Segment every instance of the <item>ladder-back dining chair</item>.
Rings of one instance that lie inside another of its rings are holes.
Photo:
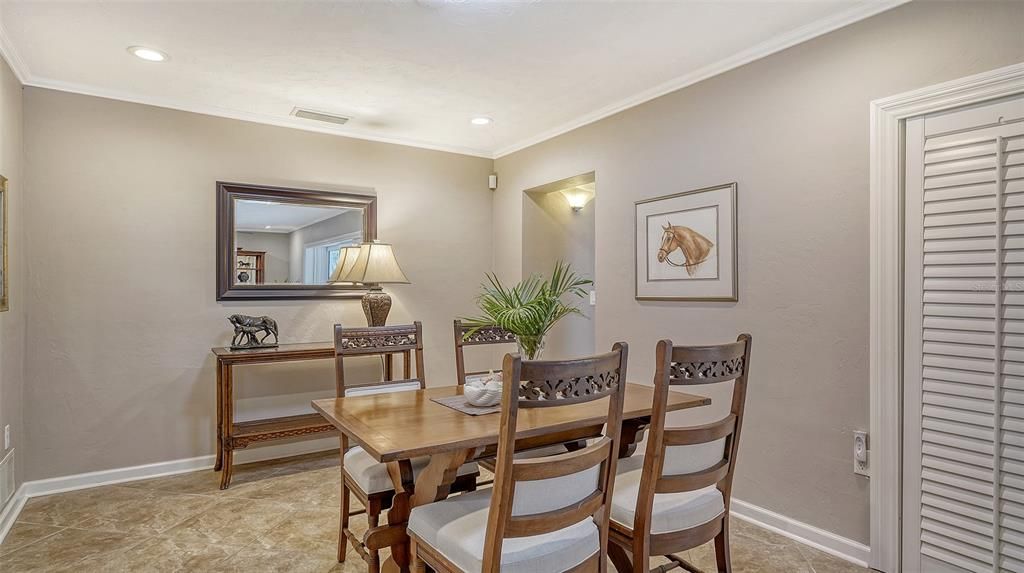
[[[503,396],[494,487],[414,508],[408,524],[415,570],[422,573],[427,565],[437,573],[465,572],[512,573],[606,571],[609,510],[620,439],[626,378],[627,346],[618,342],[611,352],[591,357],[562,361],[522,361],[518,355],[506,355],[503,367]],[[530,414],[530,409],[578,404],[608,398],[607,422],[604,434],[582,449],[541,458],[519,459],[514,458],[518,416]]]
[[[419,390],[425,387],[422,327],[420,321],[410,325],[346,328],[336,324],[334,336],[336,364],[336,396],[341,398],[401,391]],[[360,513],[350,511],[350,495],[354,495],[364,504],[369,530],[378,526],[381,513],[390,506],[394,496],[393,484],[386,465],[375,460],[359,446],[349,447],[348,437],[342,433],[340,440],[342,476],[341,483],[341,510],[338,546],[338,562],[345,561],[349,541],[367,563],[371,573],[377,573],[380,569],[379,550],[367,547],[349,527],[350,516]],[[377,380],[352,384],[346,377],[345,360],[361,356],[393,356],[397,354],[403,355],[403,380]],[[470,463],[460,468],[458,477],[453,485],[453,491],[474,491],[479,473],[476,464]],[[411,460],[414,474],[426,467],[429,457]],[[413,361],[416,377],[412,376]]]
[[[619,573],[648,573],[650,556],[666,556],[671,563],[658,569],[665,571],[678,566],[688,571],[700,571],[674,553],[695,548],[713,539],[718,572],[731,572],[729,533],[729,509],[750,368],[751,336],[743,333],[734,343],[712,346],[674,347],[670,340],[659,341],[656,354],[655,395],[646,453],[623,460],[619,464],[612,505],[610,535],[611,539],[610,556]],[[719,421],[703,425],[677,428],[666,428],[666,406],[670,387],[730,382],[734,383],[729,414]]]
[[[498,326],[483,327],[478,329],[465,325],[461,320],[455,319],[454,324],[455,354],[458,384],[462,385],[466,383],[468,377],[487,373],[487,371],[481,371],[467,372],[465,363],[464,348],[468,346],[507,344],[516,344],[516,338],[514,334]]]

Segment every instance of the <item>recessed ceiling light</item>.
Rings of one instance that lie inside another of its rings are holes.
[[[268,225],[263,228],[267,229],[271,229],[273,227],[269,225]]]
[[[167,60],[168,58],[167,54],[155,49],[139,46],[133,46],[128,48],[128,52],[143,60],[154,62],[162,62]]]
[[[473,117],[470,121],[473,125],[477,125],[479,126],[491,124],[493,120],[491,118],[483,116]]]

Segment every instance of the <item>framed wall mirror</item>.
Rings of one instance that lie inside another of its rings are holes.
[[[335,283],[330,280],[345,247],[376,239],[376,196],[354,192],[319,191],[222,182],[217,182],[217,300],[251,300],[349,298],[359,297],[367,291],[364,285]]]

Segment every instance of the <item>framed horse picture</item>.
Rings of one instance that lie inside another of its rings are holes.
[[[737,184],[731,183],[635,202],[635,298],[641,300],[738,301],[737,256]]]

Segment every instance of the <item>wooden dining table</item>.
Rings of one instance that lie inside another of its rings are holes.
[[[412,508],[447,498],[460,467],[466,462],[494,456],[499,435],[499,414],[469,415],[431,400],[463,393],[461,385],[420,390],[316,400],[311,404],[324,418],[376,460],[386,464],[396,493],[387,517],[387,524],[369,529],[363,537],[367,548],[391,548],[391,556],[384,564],[383,571],[408,571],[410,564],[409,542],[406,527]],[[581,404],[544,408],[521,409],[518,418],[516,449],[523,450],[554,444],[578,441],[600,434],[607,415],[607,404],[600,400]],[[620,457],[632,456],[650,422],[655,388],[647,385],[628,383],[625,392]],[[709,397],[669,391],[668,412],[711,404]],[[429,455],[429,464],[414,477],[410,459]]]

